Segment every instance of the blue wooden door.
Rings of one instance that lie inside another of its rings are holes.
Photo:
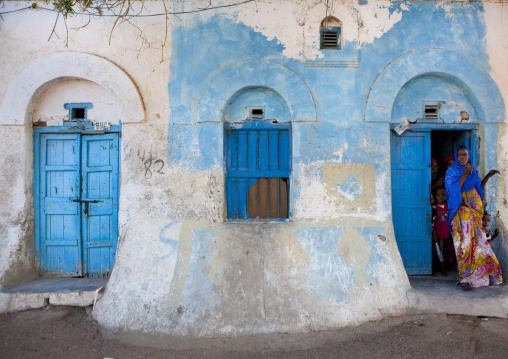
[[[42,271],[65,276],[77,276],[82,275],[81,260],[81,245],[79,204],[72,201],[80,196],[80,134],[42,134],[40,140],[40,147],[36,157],[39,161],[39,187],[38,197],[40,202],[39,206],[40,216],[38,232],[40,239],[40,249],[39,253]]]
[[[119,138],[117,133],[97,135],[83,135],[82,140],[82,189],[81,200],[89,201],[87,214],[85,214],[86,202],[81,207],[83,225],[82,226],[83,251],[86,274],[93,276],[108,275],[113,266],[116,252],[118,233],[118,186],[119,160],[118,156]]]
[[[108,275],[114,264],[118,234],[118,187],[119,165],[119,137],[117,133],[94,135],[68,134],[43,134],[36,134],[35,148],[36,170],[35,174],[36,228],[37,249],[42,273],[63,276],[81,276],[85,275],[96,276]]]
[[[392,182],[392,206],[393,220],[397,244],[408,275],[431,274],[432,255],[431,222],[430,188],[431,174],[430,170],[431,152],[430,131],[406,132],[399,136],[392,130],[391,140]]]

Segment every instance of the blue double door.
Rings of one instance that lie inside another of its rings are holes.
[[[35,171],[34,184],[36,245],[41,274],[63,276],[107,276],[112,269],[116,253],[118,234],[118,193],[119,171],[119,133],[112,133],[88,135],[77,133],[36,133],[34,145],[35,149]]]

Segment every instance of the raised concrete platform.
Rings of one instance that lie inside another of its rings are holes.
[[[496,286],[492,286],[477,288],[470,292],[464,291],[461,287],[456,285],[458,277],[457,273],[449,272],[447,277],[443,277],[438,274],[438,277],[424,276],[410,276],[409,278],[412,288],[407,295],[409,302],[410,312],[417,313],[437,313],[458,314],[478,316],[488,316],[504,318],[508,318],[508,285],[504,284]]]
[[[55,305],[78,306],[85,307],[94,304],[102,295],[108,280],[107,278],[41,278],[7,289],[3,289],[0,293],[0,313],[19,311],[29,309],[40,308],[50,304]]]
[[[435,313],[459,314],[477,316],[486,316],[508,318],[508,285],[493,286],[478,288],[471,292],[466,292],[456,285],[457,281],[457,273],[450,272],[448,277],[414,276],[409,277],[412,288],[407,294],[409,306],[407,314]],[[108,280],[103,278],[40,278],[12,288],[4,289],[0,292],[0,312],[4,313],[44,307],[49,304],[54,305],[79,306],[84,307],[92,305],[101,297]]]

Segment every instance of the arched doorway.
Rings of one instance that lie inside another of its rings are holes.
[[[0,125],[25,128],[24,134],[16,141],[25,155],[22,187],[26,188],[23,211],[35,217],[41,208],[45,208],[52,229],[54,236],[44,245],[56,247],[66,247],[65,237],[73,237],[71,241],[80,242],[87,226],[70,218],[68,203],[62,204],[58,196],[41,199],[41,186],[43,178],[45,186],[52,181],[60,182],[55,186],[51,183],[46,192],[61,195],[72,188],[75,196],[67,196],[66,201],[82,216],[96,214],[111,201],[111,208],[103,210],[118,214],[118,195],[109,202],[102,198],[90,200],[97,201],[95,210],[90,202],[86,212],[86,203],[74,202],[89,199],[82,197],[81,190],[86,196],[86,191],[81,184],[85,182],[84,173],[95,173],[105,183],[106,175],[95,166],[82,166],[86,159],[83,150],[86,143],[89,148],[85,152],[90,153],[97,149],[119,150],[118,141],[113,137],[118,136],[120,124],[141,122],[145,117],[143,103],[135,85],[126,73],[108,60],[92,55],[65,51],[37,59],[24,69],[10,86],[0,112]],[[54,275],[107,275],[111,268],[97,271],[90,265],[87,270],[83,257],[75,255],[78,249],[63,249],[54,257],[63,262],[74,255],[73,270],[67,270],[65,266],[49,267],[43,263],[39,240],[48,227],[42,228],[40,220],[36,218],[33,233],[22,233],[16,240],[21,246],[36,247],[36,258],[16,256],[9,268],[28,267],[27,263],[35,263],[42,273],[50,272]],[[65,102],[75,106],[78,114],[87,109],[86,102],[96,105],[90,116],[82,118],[91,121],[70,121],[70,108],[64,109]],[[11,283],[20,275],[8,271],[2,277]],[[102,97],[115,105],[108,109],[98,98]],[[49,155],[52,159],[41,167],[41,158]],[[104,166],[115,172],[114,166],[119,167],[119,160],[116,165],[112,162]],[[91,227],[99,228],[99,233],[108,226],[104,223]],[[97,127],[100,122],[110,125],[109,129]],[[106,158],[100,154],[93,154],[90,158]],[[61,216],[60,224],[53,220],[53,216]],[[52,213],[58,206],[65,213]],[[73,94],[72,98],[64,98],[63,93]],[[101,180],[92,178],[91,182],[99,183],[102,187]],[[61,90],[66,86],[72,86],[72,91]],[[73,180],[80,182],[71,184]],[[100,233],[98,237],[104,239]]]
[[[466,56],[442,49],[429,49],[409,52],[392,61],[383,69],[370,90],[365,112],[365,120],[369,122],[383,122],[391,124],[391,147],[392,209],[394,229],[400,253],[408,274],[431,274],[431,256],[430,185],[430,163],[432,156],[449,154],[461,143],[470,146],[473,153],[473,164],[479,167],[480,174],[486,168],[495,168],[497,164],[496,140],[479,144],[479,131],[487,137],[497,139],[497,122],[505,122],[506,116],[503,99],[496,85],[488,73]],[[496,209],[498,199],[491,195],[490,211]],[[498,191],[494,182],[488,190],[494,193]],[[488,151],[493,155],[479,157]]]

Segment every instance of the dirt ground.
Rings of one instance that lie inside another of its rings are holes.
[[[390,318],[381,321],[367,323],[359,327],[302,334],[268,334],[230,338],[208,339],[176,342],[164,337],[152,338],[132,333],[121,336],[122,341],[99,326],[83,308],[54,307],[50,306],[42,309],[0,315],[0,358],[113,358],[117,359],[130,358],[226,358],[401,358],[506,358],[508,354],[508,319],[483,318],[449,315],[418,315]],[[134,343],[151,345],[134,345]]]

